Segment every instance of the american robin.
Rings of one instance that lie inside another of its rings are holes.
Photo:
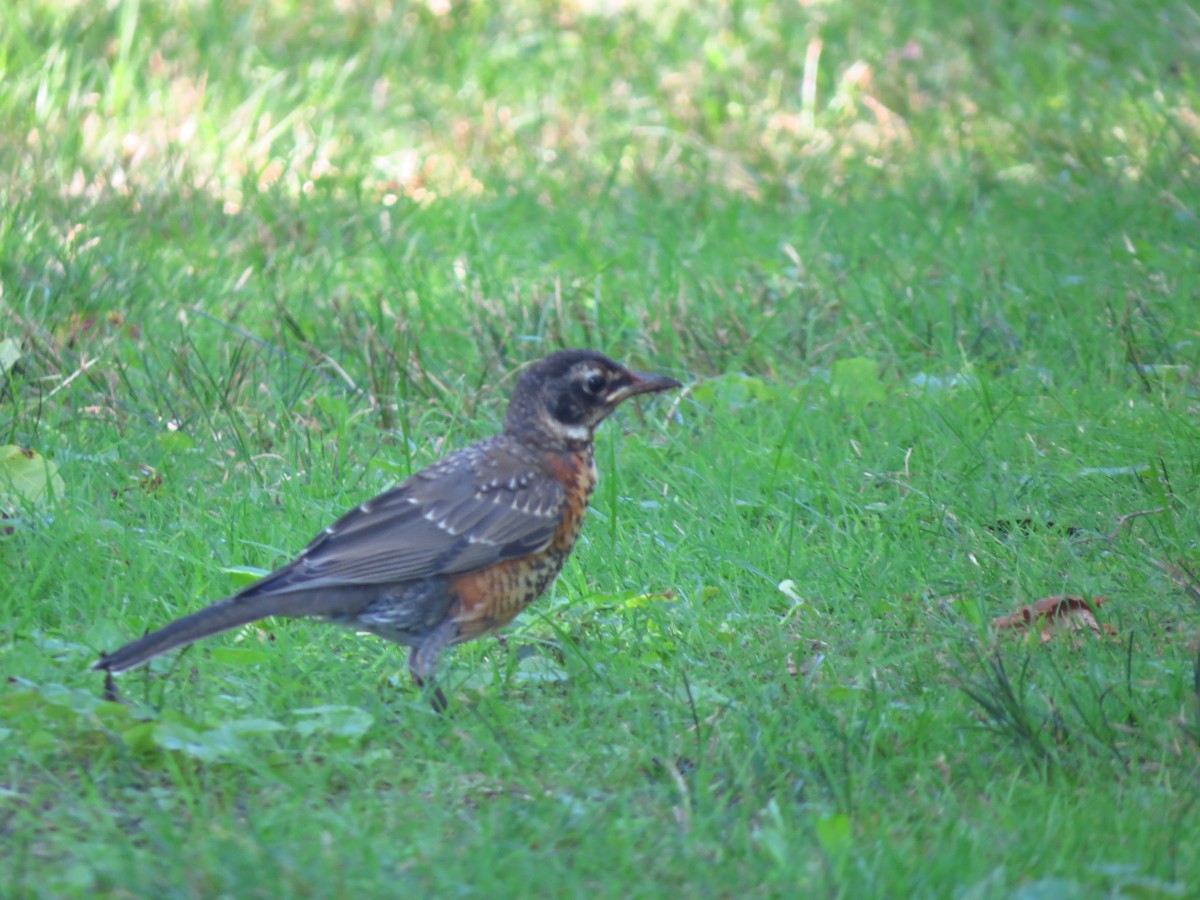
[[[517,381],[501,433],[451,454],[354,509],[321,532],[297,558],[233,596],[173,622],[106,655],[93,666],[111,675],[131,669],[166,651],[269,616],[314,616],[411,647],[409,669],[419,687],[430,681],[443,648],[482,636],[508,623],[552,583],[577,540],[595,481],[593,430],[627,397],[682,387],[673,377],[633,372],[594,350],[565,350],[551,354],[526,368]],[[447,705],[443,693],[435,688],[432,704],[441,711]]]

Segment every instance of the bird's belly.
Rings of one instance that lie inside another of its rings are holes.
[[[357,609],[341,614],[328,616],[328,621],[353,629],[370,633],[389,641],[412,647],[419,646],[430,632],[443,622],[450,612],[452,597],[448,589],[448,580],[442,576],[370,589],[373,595]]]
[[[472,639],[508,624],[519,613],[542,594],[560,572],[566,554],[544,553],[536,556],[519,558],[494,565],[484,570],[456,577],[453,581],[453,590],[457,599],[456,620],[459,624],[458,642]]]

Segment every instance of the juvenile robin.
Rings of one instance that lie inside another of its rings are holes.
[[[236,594],[169,624],[102,657],[93,667],[110,675],[126,671],[178,646],[270,616],[313,616],[410,647],[409,670],[418,687],[431,681],[442,649],[487,634],[507,624],[551,585],[576,542],[596,480],[593,439],[595,428],[623,401],[632,396],[682,387],[673,377],[633,372],[596,351],[563,349],[527,367],[518,378],[501,433],[468,446],[419,471],[390,490],[358,506],[322,531],[295,559]],[[433,705],[440,710],[447,705],[441,690],[434,688]]]

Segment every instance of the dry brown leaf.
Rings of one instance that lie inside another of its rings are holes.
[[[1048,642],[1058,630],[1071,632],[1088,630],[1097,634],[1116,634],[1116,629],[1106,623],[1098,623],[1094,610],[1108,601],[1102,594],[1089,599],[1076,595],[1053,595],[1021,607],[1011,615],[999,617],[993,620],[992,625],[996,630],[1037,628],[1041,642]]]
[[[788,674],[793,677],[801,676],[808,677],[814,674],[824,660],[828,645],[823,641],[814,639],[809,641],[807,648],[810,653],[797,663],[794,654],[789,652],[786,657],[785,663]],[[789,635],[794,640],[800,640],[799,635]]]

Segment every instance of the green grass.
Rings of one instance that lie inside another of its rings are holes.
[[[1199,21],[1185,3],[917,3],[554,4],[44,3],[15,0],[0,11],[0,349],[20,349],[0,384],[0,439],[52,458],[64,490],[40,505],[6,495],[1,525],[0,860],[10,896],[502,895],[959,897],[1188,896],[1200,881],[1199,553],[1200,173]],[[127,706],[102,702],[96,654],[243,585],[238,568],[278,566],[337,514],[453,448],[496,431],[518,365],[560,346],[587,346],[688,381],[686,392],[624,408],[599,434],[601,481],[582,540],[557,583],[505,636],[459,647],[441,667],[453,713],[439,718],[408,683],[402,651],[313,622],[269,622],[204,642],[120,679]],[[1058,593],[1108,598],[1097,614],[1110,633],[1058,634],[1045,644],[990,625],[1021,606]]]

